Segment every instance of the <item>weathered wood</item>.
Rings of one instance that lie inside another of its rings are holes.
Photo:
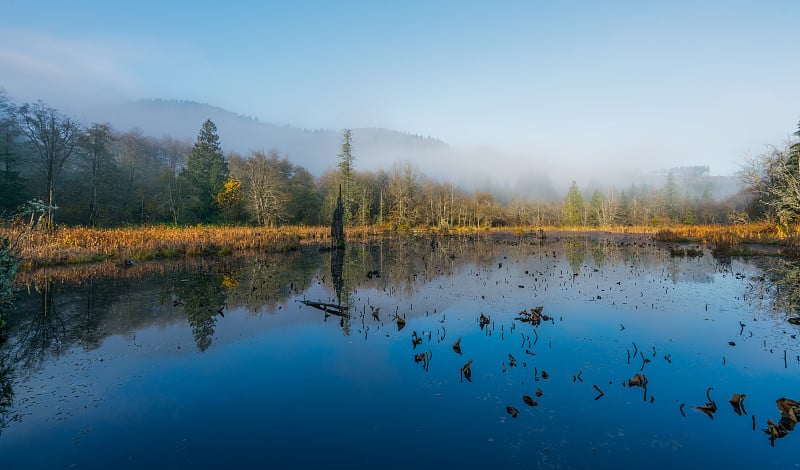
[[[340,186],[336,205],[333,214],[333,218],[331,228],[332,245],[334,249],[338,248],[342,248],[345,246],[344,225],[344,210],[342,200],[342,195],[341,184]]]
[[[349,307],[330,303],[317,302],[306,300],[302,300],[301,303],[308,306],[318,309],[330,314],[342,316],[348,315],[347,311],[349,310]]]

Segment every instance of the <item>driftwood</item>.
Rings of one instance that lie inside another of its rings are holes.
[[[324,311],[326,313],[335,315],[340,316],[345,316],[349,315],[348,313],[349,307],[335,304],[302,300],[301,303],[308,306]]]

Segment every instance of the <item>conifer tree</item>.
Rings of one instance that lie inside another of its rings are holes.
[[[341,182],[341,193],[343,212],[343,220],[345,224],[349,224],[352,220],[355,195],[353,168],[354,157],[352,153],[352,133],[350,129],[345,129],[343,133],[343,141],[341,147],[341,151],[338,155],[339,159],[339,167]]]
[[[577,183],[573,181],[567,194],[563,208],[563,224],[569,226],[576,226],[581,225],[583,221],[584,203],[584,197],[578,188]]]
[[[189,223],[204,222],[215,222],[219,220],[220,208],[216,202],[220,193],[224,191],[226,182],[229,174],[227,162],[222,152],[216,126],[211,120],[207,119],[204,123],[199,133],[196,141],[189,155],[185,169],[180,173],[186,190],[185,213]]]

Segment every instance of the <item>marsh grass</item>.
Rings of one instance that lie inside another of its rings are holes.
[[[800,237],[796,235],[790,235],[778,225],[766,222],[756,222],[747,224],[725,225],[679,226],[661,229],[653,235],[655,240],[666,242],[689,242],[705,244],[711,247],[713,254],[721,256],[745,256],[778,254],[784,256],[796,256],[800,242]],[[765,248],[780,248],[777,250],[765,250]]]
[[[793,246],[797,243],[797,237],[788,236],[778,225],[765,222],[755,222],[746,224],[724,225],[677,226],[662,229],[657,232],[654,237],[657,241],[680,242],[692,242],[712,244],[726,244],[735,245],[747,243]]]
[[[326,236],[323,230],[318,228],[296,228],[211,227],[207,226],[186,227],[151,226],[147,227],[107,229],[95,229],[79,227],[71,228],[62,227],[50,232],[26,232],[18,254],[26,268],[53,265],[91,263],[107,260],[130,260],[143,261],[155,259],[169,259],[190,256],[225,255],[249,251],[285,251],[297,246],[304,241],[324,241]],[[5,227],[0,230],[0,234],[13,236],[16,227]]]
[[[174,259],[188,257],[239,255],[254,252],[283,252],[296,249],[302,244],[330,244],[330,227],[280,227],[274,228],[252,227],[196,226],[189,227],[153,226],[107,229],[97,229],[81,227],[60,227],[52,231],[26,231],[22,228],[7,225],[0,227],[0,235],[9,238],[20,237],[19,256],[22,267],[28,269],[46,266],[96,263],[109,260],[118,262]],[[364,242],[390,236],[440,236],[503,233],[518,236],[540,237],[555,233],[604,232],[609,233],[650,235],[657,241],[674,242],[689,242],[709,245],[718,251],[742,252],[742,244],[781,245],[796,252],[799,245],[797,237],[789,237],[777,225],[765,223],[753,223],[744,225],[676,226],[667,228],[648,226],[557,227],[528,226],[493,228],[456,227],[452,228],[436,228],[428,227],[398,228],[387,225],[351,227],[346,228],[347,241]]]

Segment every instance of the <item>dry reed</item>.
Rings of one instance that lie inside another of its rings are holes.
[[[79,227],[61,227],[49,232],[28,231],[14,226],[1,226],[0,235],[10,238],[22,237],[19,254],[23,268],[96,262],[108,260],[135,260],[166,259],[193,256],[240,254],[255,252],[277,252],[295,249],[302,243],[330,244],[330,227],[234,227],[194,226],[190,227],[148,226],[128,228],[98,229]],[[747,243],[768,244],[779,244],[798,247],[798,238],[785,235],[776,225],[767,223],[752,223],[741,225],[674,226],[667,228],[643,226],[563,227],[548,227],[458,228],[446,229],[423,226],[399,231],[387,226],[370,226],[348,227],[345,232],[349,241],[364,241],[396,234],[464,234],[510,232],[517,235],[556,232],[594,232],[601,231],[611,233],[652,235],[655,240],[672,242],[683,241],[725,246]]]

